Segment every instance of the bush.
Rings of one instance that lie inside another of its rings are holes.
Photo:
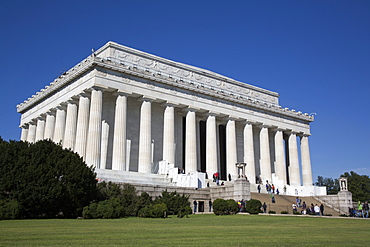
[[[301,215],[303,214],[297,211],[293,211],[293,214],[296,215]]]
[[[276,214],[276,212],[271,210],[269,210],[268,213],[271,214]]]
[[[214,214],[219,215],[223,215],[236,214],[239,210],[237,202],[231,199],[227,200],[221,199],[216,199],[213,203],[213,210]]]
[[[99,202],[100,203],[94,203],[90,204],[90,206],[85,207],[83,211],[83,217],[87,219],[95,219],[100,218],[109,219],[120,218],[125,216],[124,214],[125,212],[123,207],[119,199],[117,198],[111,198],[111,199]]]
[[[10,202],[2,201],[0,201],[0,220],[11,219],[16,219],[20,217],[21,207],[17,200],[11,200]]]
[[[228,201],[227,199],[227,203],[228,207],[227,208],[228,214],[236,214],[239,210],[238,204],[235,200],[231,199],[229,199]]]
[[[166,204],[162,203],[158,204],[152,205],[149,205],[145,207],[140,210],[138,215],[141,217],[152,218],[164,218],[168,215],[166,213],[167,209]]]
[[[288,214],[288,211],[281,211],[280,214]]]
[[[262,204],[259,200],[253,199],[252,199],[246,202],[246,211],[251,214],[257,214],[262,212],[261,209]]]
[[[226,200],[222,199],[216,199],[215,201],[214,199],[213,206],[213,210],[214,214],[219,215],[225,215],[227,214],[228,204]]]
[[[170,193],[166,191],[163,191],[161,196],[154,201],[154,204],[159,204],[164,203],[167,207],[167,215],[176,215],[180,218],[187,216],[192,213],[191,206],[190,208],[189,196],[182,195],[182,196],[175,191]]]

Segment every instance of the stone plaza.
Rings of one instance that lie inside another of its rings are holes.
[[[129,183],[148,188],[171,188],[179,190],[197,190],[198,197],[206,200],[217,197],[240,199],[247,199],[250,192],[256,191],[257,184],[269,182],[282,191],[285,186],[288,194],[304,196],[317,195],[326,195],[326,188],[313,186],[309,144],[310,124],[315,118],[310,114],[280,106],[278,93],[247,84],[204,69],[173,61],[137,50],[113,42],[109,42],[75,66],[61,75],[40,91],[17,106],[17,111],[22,114],[20,124],[22,130],[21,140],[32,142],[44,139],[50,139],[66,148],[78,153],[85,161],[87,165],[95,167],[98,179],[120,183]],[[226,187],[217,186],[212,178],[214,173],[219,173],[220,182],[224,180]]]

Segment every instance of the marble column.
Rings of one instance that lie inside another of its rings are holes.
[[[260,135],[260,167],[261,175],[263,183],[265,183],[267,179],[270,183],[272,181],[271,170],[271,160],[270,155],[269,140],[268,127],[270,126],[263,125],[261,126]]]
[[[106,169],[106,165],[108,150],[108,145],[109,131],[109,127],[108,123],[104,120],[102,122],[101,142],[101,154],[100,165],[100,169]]]
[[[46,113],[46,119],[45,128],[44,139],[48,139],[53,140],[54,131],[55,123],[55,111],[50,111]]]
[[[123,92],[117,92],[116,94],[117,96],[115,110],[115,117],[114,130],[113,145],[112,168],[113,170],[126,171],[126,146],[127,140],[126,136],[127,116],[127,93]]]
[[[165,106],[164,116],[163,137],[163,160],[165,160],[170,164],[174,164],[175,160],[175,116],[174,112],[175,112],[174,104],[166,103]]]
[[[41,116],[37,118],[37,122],[36,133],[35,140],[36,142],[40,140],[43,140],[44,139],[45,125],[45,118],[42,116]]]
[[[208,174],[209,179],[210,178],[212,177],[214,173],[218,171],[218,166],[217,145],[217,133],[216,122],[216,118],[215,114],[209,113],[206,123],[206,170]]]
[[[23,141],[27,141],[28,131],[29,133],[29,128],[28,124],[25,124],[21,126],[21,139],[19,140]]]
[[[246,121],[244,128],[243,134],[244,140],[244,162],[247,164],[245,169],[246,169],[245,173],[249,181],[254,184],[256,183],[255,161],[254,152],[253,130],[253,123],[248,121]]]
[[[274,144],[275,142],[275,171],[277,178],[281,181],[283,181],[284,185],[287,184],[286,164],[285,155],[284,143],[283,134],[283,130],[278,128],[279,129],[275,129]]]
[[[77,120],[76,135],[75,146],[74,151],[78,153],[85,161],[86,159],[86,153],[87,139],[89,124],[89,116],[90,100],[87,94],[83,93],[79,95],[79,103]]]
[[[68,103],[67,104],[66,123],[63,141],[63,148],[74,150],[74,148],[76,137],[77,116],[77,112],[78,108],[76,103],[74,100],[70,100],[66,102]]]
[[[312,178],[312,171],[310,158],[310,154],[308,137],[309,135],[304,134],[300,137],[301,139],[301,150],[302,170],[302,174],[303,186],[312,186],[313,183]]]
[[[197,171],[197,152],[196,131],[196,110],[191,108],[186,109],[187,112],[186,117],[186,126],[185,147],[185,171],[186,173],[193,172]]]
[[[235,118],[229,118],[227,123],[226,126],[226,163],[227,177],[228,179],[230,174],[232,178],[233,179],[237,178],[237,174],[238,174],[236,166],[237,160],[236,138],[235,119]]]
[[[62,144],[63,138],[64,137],[65,125],[66,113],[64,105],[63,105],[56,107],[56,115],[54,133],[53,138],[53,142]]]
[[[87,139],[86,156],[86,161],[87,165],[91,165],[96,168],[100,168],[101,144],[102,120],[102,109],[103,89],[94,86],[91,90],[91,103],[89,121],[88,135]]]
[[[297,138],[296,134],[298,133],[291,131],[289,137],[288,141],[289,161],[289,165],[290,165],[289,169],[289,173],[290,185],[295,186],[300,186],[300,176],[299,161],[297,143]]]
[[[153,99],[145,98],[145,97],[141,99],[142,101],[140,116],[140,122],[139,151],[138,172],[147,173],[151,173],[151,117],[151,103]]]
[[[31,143],[34,143],[35,142],[36,134],[36,125],[33,121],[32,123],[29,123],[29,129],[27,137],[27,141]]]

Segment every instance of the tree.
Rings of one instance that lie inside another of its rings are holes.
[[[356,173],[353,171],[349,172],[351,173],[346,172],[340,177],[347,177],[348,185],[348,189],[352,194],[352,200],[356,202],[359,201],[363,202],[367,200],[369,201],[370,199],[370,180],[369,176],[365,175],[360,175]]]
[[[329,195],[333,195],[338,193],[339,191],[339,183],[338,179],[327,178],[321,177],[323,176],[318,176],[317,181],[315,184],[317,186],[325,186],[327,191],[328,196]]]
[[[192,213],[190,206],[189,197],[190,196],[181,195],[179,194],[175,191],[170,193],[166,191],[162,191],[162,195],[157,198],[154,202],[155,204],[159,204],[164,203],[167,207],[167,215],[176,215],[181,218],[185,216],[187,216]]]
[[[70,150],[67,150],[49,140],[43,140],[35,143],[31,143],[20,141],[14,141],[6,142],[0,138],[0,201],[3,201],[3,205],[14,200],[19,204],[19,213],[18,217],[25,218],[47,218],[62,217],[73,218],[81,215],[83,207],[89,204],[96,196],[96,175],[93,168],[87,166],[80,156]]]

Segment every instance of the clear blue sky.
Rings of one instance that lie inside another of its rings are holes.
[[[90,54],[92,48],[97,49],[108,41],[112,41],[166,58],[207,69],[241,81],[280,93],[280,105],[309,113],[317,113],[316,119],[311,125],[310,147],[314,182],[318,175],[335,178],[347,171],[354,171],[362,175],[370,175],[370,0],[337,0],[329,1],[319,0],[249,1],[245,0],[235,1],[169,0],[101,1],[49,1],[23,1],[13,0],[0,2],[0,73],[1,92],[0,105],[0,135],[6,140],[20,138],[19,120],[21,115],[16,112],[16,106],[48,84],[65,71],[72,67]]]

